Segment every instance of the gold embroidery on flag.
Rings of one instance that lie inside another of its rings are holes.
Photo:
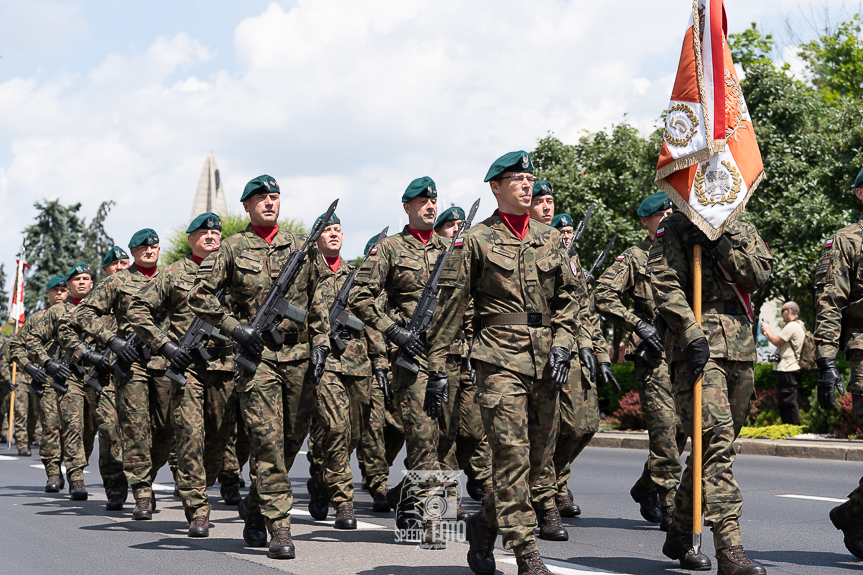
[[[738,170],[727,160],[722,160],[722,165],[726,168],[727,172],[716,171],[708,173],[709,162],[702,165],[695,175],[693,187],[700,204],[711,207],[717,204],[733,204],[741,190],[742,178]],[[729,175],[733,182],[728,182]]]
[[[739,129],[749,129],[741,122],[749,120],[748,109],[744,100],[742,90],[739,83],[735,77],[731,75],[728,69],[724,69],[725,83],[731,90],[726,96],[726,108],[727,116],[735,126],[726,128],[726,138],[729,139],[733,137],[735,142],[739,141],[737,133]]]
[[[697,132],[697,128],[699,121],[697,116],[690,106],[683,103],[677,103],[669,108],[668,113],[668,121],[664,136],[666,142],[670,145],[676,147],[686,147]],[[680,114],[674,115],[674,112],[682,112],[689,121],[688,125]],[[672,127],[679,135],[677,136],[673,135],[670,130]]]

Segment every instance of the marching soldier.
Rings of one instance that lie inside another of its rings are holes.
[[[210,505],[206,489],[214,484],[222,465],[225,449],[234,425],[234,411],[230,407],[230,399],[234,392],[232,345],[211,336],[204,353],[178,345],[195,318],[187,303],[187,296],[201,263],[220,245],[222,224],[218,214],[205,213],[196,217],[186,230],[191,251],[186,257],[166,267],[133,296],[128,312],[128,317],[135,331],[144,343],[163,357],[186,381],[185,386],[173,381],[172,408],[177,456],[177,485],[189,525],[188,537],[209,537]],[[166,314],[167,330],[163,332],[152,318]],[[238,483],[224,487],[233,491],[233,499],[240,500]]]
[[[692,436],[694,417],[702,417],[704,520],[712,529],[720,575],[757,575],[767,573],[764,568],[748,559],[743,549],[739,523],[744,498],[731,470],[735,455],[733,444],[748,415],[754,383],[755,344],[751,327],[752,313],[749,296],[766,282],[772,270],[772,255],[752,224],[736,221],[716,240],[711,240],[679,211],[667,217],[658,230],[648,255],[647,268],[658,313],[667,326],[665,344],[676,410],[687,436]],[[709,570],[712,562],[702,553],[695,553],[692,545],[693,517],[693,469],[687,465],[675,498],[672,520],[663,549],[664,555],[679,561],[683,569]],[[702,327],[693,314],[692,266],[693,248],[699,244],[702,254]],[[703,405],[701,414],[692,413],[693,386],[699,374],[703,374]]]
[[[660,524],[661,531],[667,531],[670,526],[677,486],[682,470],[680,458],[686,439],[675,411],[667,365],[661,338],[653,324],[656,313],[650,278],[646,274],[646,265],[649,251],[661,221],[672,212],[672,204],[665,192],[658,192],[643,200],[637,211],[641,224],[647,228],[648,237],[640,243],[625,250],[599,280],[596,291],[596,307],[606,319],[631,334],[627,344],[626,359],[635,361],[635,373],[641,405],[649,435],[649,454],[642,475],[630,491],[632,497],[640,506],[641,515],[648,521]],[[627,294],[634,303],[634,311],[629,311],[622,301]],[[659,518],[655,510],[660,507]]]
[[[110,276],[119,271],[126,269],[130,266],[129,256],[123,249],[118,246],[113,246],[105,254],[101,263],[101,267],[106,276]]]
[[[240,199],[251,220],[247,229],[228,238],[200,266],[187,300],[193,313],[261,359],[255,373],[241,367],[237,384],[243,423],[252,439],[256,463],[249,494],[239,506],[240,517],[244,519],[244,539],[251,548],[267,545],[267,532],[272,533],[268,553],[269,558],[292,559],[296,555],[290,531],[290,512],[293,506],[293,497],[288,472],[308,432],[315,401],[315,371],[322,370],[328,353],[328,309],[317,291],[320,280],[313,256],[306,257],[286,297],[294,306],[308,310],[306,323],[285,318],[277,329],[285,344],[281,346],[253,330],[247,323],[261,304],[291,252],[302,245],[303,236],[279,229],[280,189],[275,179],[264,174],[247,183]],[[225,287],[233,303],[230,308],[218,300],[217,292]]]
[[[7,342],[0,357],[0,375],[9,391],[15,390],[15,406],[11,405],[11,393],[7,395],[4,401],[4,417],[6,421],[4,427],[7,434],[6,441],[14,438],[18,448],[18,456],[27,457],[31,456],[30,446],[36,442],[37,438],[41,438],[41,424],[39,420],[38,399],[29,389],[30,377],[20,369],[16,369],[15,383],[12,382],[12,366],[13,362],[17,363],[11,353],[11,343],[12,337],[8,337]],[[8,434],[13,432],[7,428],[10,409],[13,414],[13,424],[14,432],[11,438]]]
[[[555,216],[555,209],[553,195],[553,186],[548,180],[540,180],[534,183],[532,190],[532,195],[530,207],[530,217],[534,220],[550,226]]]
[[[571,354],[579,329],[578,280],[567,259],[559,232],[528,217],[534,180],[530,155],[520,151],[506,154],[494,162],[486,175],[499,209],[488,219],[469,230],[449,260],[441,278],[443,310],[436,316],[429,334],[429,382],[446,385],[446,355],[460,328],[469,299],[473,298],[479,328],[471,358],[477,361],[478,390],[474,400],[482,410],[483,422],[493,456],[494,494],[485,499],[483,511],[470,517],[467,524],[468,564],[477,575],[495,573],[493,551],[498,529],[502,533],[504,547],[514,550],[520,574],[549,574],[537,549],[534,533],[537,522],[531,503],[531,489],[551,458],[558,427],[558,391],[568,376]]]
[[[100,283],[86,299],[77,306],[69,323],[114,352],[118,363],[128,367],[128,380],[117,379],[117,404],[120,424],[124,439],[124,470],[136,502],[132,518],[136,520],[150,520],[155,509],[155,499],[151,485],[159,469],[168,462],[174,433],[172,424],[170,395],[171,381],[164,375],[168,363],[161,357],[154,354],[144,345],[135,345],[129,336],[133,331],[132,320],[128,313],[133,295],[141,289],[158,273],[157,264],[160,251],[159,238],[154,230],[146,228],[135,233],[128,244],[135,264],[113,274]],[[105,318],[114,315],[116,326]]]
[[[863,426],[863,304],[863,284],[860,280],[863,260],[863,216],[861,220],[836,232],[827,242],[816,271],[816,324],[814,334],[818,372],[818,401],[824,409],[835,410],[835,396],[845,394],[835,359],[841,348],[850,363],[851,379],[847,390],[851,395],[855,421]],[[863,478],[859,485],[849,496],[849,500],[831,510],[829,516],[834,526],[843,531],[845,547],[858,559],[863,559]],[[863,201],[863,169],[855,179],[855,197]]]

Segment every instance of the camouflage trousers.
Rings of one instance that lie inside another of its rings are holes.
[[[7,436],[8,431],[11,394],[4,388],[1,393],[3,398],[0,404],[0,435]]]
[[[61,474],[60,466],[63,459],[63,443],[61,438],[63,430],[63,425],[60,408],[61,395],[53,388],[46,384],[43,393],[38,402],[39,410],[39,417],[42,424],[42,437],[39,452],[47,476]]]
[[[658,494],[660,505],[666,507],[673,504],[682,470],[680,455],[686,443],[687,438],[676,412],[671,389],[671,383],[666,362],[663,358],[656,368],[652,369],[641,361],[636,361],[635,377],[637,382],[639,397],[649,437],[649,453],[641,478],[641,483]]]
[[[153,497],[152,484],[160,468],[168,462],[173,446],[173,429],[170,397],[172,381],[164,375],[165,370],[148,370],[135,363],[131,368],[132,374],[130,380],[119,384],[117,392],[117,403],[119,419],[124,441],[124,470],[128,483],[132,488],[135,499]]]
[[[124,470],[124,442],[118,416],[116,391],[110,376],[99,377],[103,388],[98,395],[95,418],[99,439],[99,466],[104,488],[107,496],[119,495],[126,499],[128,492],[128,484]]]
[[[361,430],[361,439],[357,451],[357,457],[361,468],[365,473],[370,493],[386,492],[389,470],[405,442],[404,430],[401,420],[401,414],[395,401],[386,404],[383,391],[373,379],[370,394],[369,422]]]
[[[718,550],[742,544],[738,520],[742,513],[743,497],[732,471],[735,454],[733,444],[748,415],[754,388],[754,363],[711,358],[704,370],[702,398],[702,453],[704,522],[712,529],[715,547]],[[693,389],[686,386],[691,374],[685,361],[677,361],[672,364],[675,407],[687,437],[691,437],[695,415],[692,411]],[[681,533],[692,533],[693,493],[692,458],[690,454],[674,502],[676,506],[673,516],[673,524]]]
[[[448,403],[444,404],[443,415],[438,421],[439,430],[438,441],[438,460],[446,468],[456,471],[460,468],[457,455],[457,442],[460,420],[459,400],[461,356],[450,354],[447,358],[446,367],[449,383],[449,398]]]
[[[481,410],[474,400],[478,387],[470,380],[470,371],[460,362],[459,371],[455,379],[459,384],[454,394],[451,390],[451,400],[454,404],[457,420],[454,427],[455,437],[455,465],[453,469],[459,468],[463,470],[468,478],[476,481],[483,485],[492,484],[491,452],[482,422]]]
[[[265,517],[267,529],[271,532],[282,527],[290,527],[290,512],[293,506],[293,494],[288,473],[309,431],[310,421],[315,408],[315,385],[309,371],[309,360],[275,363],[263,359],[254,374],[242,369],[238,386],[242,419],[252,441],[254,464],[250,464],[251,485],[248,498],[252,512],[261,512]]]
[[[863,351],[859,350],[850,350],[847,355],[850,365],[850,381],[848,387],[848,391],[851,395],[854,415],[858,426],[863,426]],[[863,477],[861,477],[858,487],[849,495],[849,499],[852,506],[852,511],[859,516],[863,516]]]
[[[29,390],[29,377],[22,377],[19,372],[17,377],[18,381],[16,385],[13,421],[13,435],[16,445],[20,448],[25,448],[42,436],[42,429],[39,405],[40,398]]]
[[[238,485],[240,481],[242,469],[249,461],[251,449],[251,442],[239,413],[239,393],[234,393],[229,400],[229,408],[234,412],[234,426],[225,449],[224,459],[219,477],[219,483],[227,488]]]
[[[231,405],[231,398],[236,390],[232,371],[207,371],[205,365],[199,362],[188,369],[185,374],[187,382],[185,386],[174,385],[172,403],[177,459],[176,481],[183,506],[189,519],[199,516],[209,516],[210,506],[206,489],[214,484],[221,470],[227,445],[234,427],[234,411]]]
[[[531,502],[531,490],[551,459],[559,428],[559,391],[551,380],[548,366],[540,379],[534,378],[483,362],[477,362],[478,388],[474,401],[481,408],[483,423],[492,454],[494,494],[485,499],[483,512],[485,520],[492,530],[500,530],[505,548],[513,550],[518,557],[537,550],[534,530],[537,526],[537,520]]]
[[[68,391],[60,397],[59,405],[62,424],[62,435],[63,455],[66,467],[68,481],[84,481],[83,471],[87,466],[94,447],[96,432],[95,418],[96,404],[96,395],[93,389],[80,381],[70,378],[67,382]]]
[[[320,440],[315,446],[315,452],[320,456],[320,469],[321,477],[335,509],[344,503],[354,501],[354,487],[350,461],[350,455],[360,442],[362,427],[367,424],[369,416],[371,378],[367,376],[351,376],[325,371],[318,385],[315,420],[320,431]]]

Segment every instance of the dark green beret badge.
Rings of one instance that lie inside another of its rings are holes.
[[[186,230],[186,233],[189,234],[199,229],[203,229],[207,230],[214,229],[222,230],[222,225],[220,217],[216,214],[208,212],[199,215],[194,219]]]
[[[525,173],[533,173],[534,169],[530,155],[524,151],[514,151],[506,154],[497,159],[491,166],[488,171],[484,180],[484,183],[496,178],[506,172]]]
[[[570,215],[566,213],[562,213],[554,216],[551,223],[551,226],[557,229],[560,229],[566,227],[573,227],[573,221]]]
[[[129,259],[128,255],[123,249],[118,246],[113,246],[104,256],[101,263],[101,267],[103,269],[115,261],[122,259]]]
[[[65,287],[66,279],[64,275],[55,275],[49,279],[44,290],[48,291],[56,287],[61,286]]]
[[[532,192],[532,197],[537,197],[547,195],[552,195],[553,191],[553,187],[551,183],[546,180],[539,180],[534,184]]]
[[[463,209],[459,207],[454,206],[449,208],[440,214],[434,224],[434,229],[449,221],[461,220],[465,220],[465,213]]]
[[[337,215],[334,212],[328,223],[324,226],[325,228],[331,225],[340,224],[341,223]],[[313,225],[313,229],[317,225],[319,221],[321,221],[325,214],[321,214],[315,221]]]
[[[253,179],[247,183],[240,199],[241,202],[245,201],[252,196],[257,194],[280,193],[280,189],[276,180],[271,176],[264,174]]]
[[[437,198],[436,184],[431,178],[427,176],[415,179],[408,185],[402,197],[402,203],[405,203],[417,197],[428,198]]]
[[[640,205],[637,211],[637,215],[640,217],[648,217],[661,210],[667,210],[672,208],[672,203],[668,196],[665,192],[657,192],[647,197]]]
[[[159,238],[156,232],[148,227],[144,229],[140,230],[133,235],[128,246],[131,249],[142,246],[152,246],[159,243]]]
[[[91,268],[89,264],[83,262],[79,262],[70,269],[66,275],[66,281],[71,280],[74,276],[82,274],[88,274],[92,275]]]

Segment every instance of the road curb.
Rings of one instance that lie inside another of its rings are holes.
[[[753,455],[798,458],[848,461],[863,462],[863,442],[850,440],[781,440],[777,441],[762,439],[737,439],[734,444],[735,452],[740,455]],[[648,450],[649,442],[647,432],[598,432],[592,439],[589,446],[604,448],[618,448]],[[690,444],[688,440],[685,451],[690,451]]]

